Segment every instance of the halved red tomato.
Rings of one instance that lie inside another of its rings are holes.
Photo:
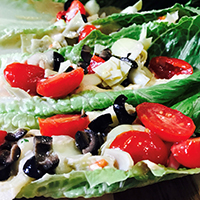
[[[65,97],[79,86],[84,76],[84,70],[80,67],[78,68],[66,73],[62,73],[57,75],[48,77],[47,79],[43,79],[38,82],[37,87],[37,93],[43,96],[49,97],[57,99],[58,98],[63,98]]]
[[[136,163],[142,160],[146,160],[147,159],[155,163],[165,165],[167,161],[168,155],[168,151],[166,146],[162,140],[156,135],[154,134],[150,134],[146,132],[145,132],[133,130],[126,132],[122,133],[116,137],[112,143],[111,142],[110,148],[118,148],[129,153],[133,159],[134,163]]]
[[[159,56],[151,59],[151,60],[148,67],[149,67],[150,71],[154,74],[156,78],[166,79],[170,79],[172,76],[182,74],[191,74],[193,73],[193,69],[191,65],[185,61],[180,59],[175,58],[171,58],[164,56]]]
[[[78,114],[71,115],[67,114],[59,114],[45,119],[39,118],[38,118],[40,130],[41,134],[45,136],[60,135],[66,135],[70,136],[74,138],[77,131],[79,131],[83,130],[88,127],[89,122],[90,124],[89,117],[87,116],[82,116]]]
[[[136,111],[139,118],[144,125],[153,132],[155,132],[159,137],[165,141],[173,142],[185,140],[189,138],[193,133],[196,127],[195,126],[191,118],[188,117],[181,113],[180,111],[172,109],[161,104],[155,103],[143,102],[145,103],[140,104],[136,107]]]
[[[4,70],[4,76],[7,82],[13,87],[17,87],[22,89],[32,95],[36,95],[36,87],[37,83],[40,79],[44,78],[44,69],[40,67],[35,65],[31,65],[24,63],[20,63],[14,62],[14,63],[7,65],[7,66]]]
[[[200,137],[196,138],[191,138],[185,141],[181,142],[177,144],[175,144],[171,147],[171,151],[175,159],[181,164],[186,167],[193,168],[200,167]]]

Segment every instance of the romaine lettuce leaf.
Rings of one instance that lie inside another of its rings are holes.
[[[44,0],[37,2],[25,0],[16,1],[14,0],[2,0],[0,8],[0,53],[11,52],[19,51],[21,46],[20,37],[21,34],[34,34],[36,38],[40,38],[49,32],[53,33],[58,27],[54,26],[53,24],[55,20],[57,12],[62,9],[60,5],[48,0]]]
[[[168,13],[173,13],[177,11],[178,11],[178,15],[180,19],[181,17],[185,16],[189,16],[188,17],[197,15],[200,11],[197,9],[192,8],[190,7],[186,7],[180,4],[175,4],[175,5],[169,8],[162,9],[158,10],[152,10],[144,12],[138,12],[133,14],[115,13],[106,17],[107,18],[101,18],[91,22],[95,25],[100,25],[104,26],[108,24],[111,25],[112,23],[116,23],[120,25],[121,27],[125,27],[129,26],[134,23],[137,24],[141,24],[146,23],[152,21],[154,21],[158,19],[158,17],[164,16]]]
[[[122,94],[128,97],[127,103],[131,103],[134,107],[143,102],[155,102],[163,104],[169,106],[171,106],[199,92],[200,92],[200,70],[192,75],[185,79],[171,81],[165,84],[162,84],[136,90],[111,91],[107,92],[86,91],[81,93],[69,96],[64,99],[60,99],[56,100],[47,97],[41,98],[37,96],[31,98],[23,99],[7,99],[3,98],[0,102],[0,129],[7,130],[14,130],[17,128],[23,127],[38,128],[38,123],[37,118],[40,117],[45,118],[56,114],[71,113],[80,113],[83,108],[85,111],[100,110],[105,109],[113,104],[116,97]],[[198,116],[193,114],[192,119],[195,121]]]
[[[200,131],[200,92],[190,97],[185,99],[185,100],[179,102],[172,106],[173,109],[177,109],[178,110],[184,114],[192,118],[196,126],[196,130],[195,132],[199,134],[197,134],[199,137]]]
[[[57,198],[67,197],[70,198],[76,198],[82,196],[86,198],[97,197],[107,193],[113,193],[123,191],[133,187],[140,187],[162,181],[176,178],[191,174],[196,174],[200,172],[200,168],[192,169],[185,169],[183,168],[179,170],[168,168],[148,162],[138,162],[132,169],[126,172],[118,170],[111,168],[105,168],[100,170],[88,171],[73,171],[67,174],[57,175],[46,175],[40,179],[32,182],[24,187],[18,195],[17,198],[25,197],[30,198],[37,196],[41,196]]]

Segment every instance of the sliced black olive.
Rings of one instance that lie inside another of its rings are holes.
[[[37,155],[36,160],[38,164],[38,169],[45,171],[46,173],[53,174],[55,173],[55,169],[58,165],[59,163],[59,159],[57,155],[52,153],[53,154],[48,155],[44,157],[43,155],[42,157],[40,156],[38,157]]]
[[[4,181],[8,179],[10,176],[11,169],[11,165],[3,165],[3,167],[0,163],[0,181]]]
[[[74,1],[72,0],[67,0],[64,4],[64,10],[67,11],[69,7],[70,7],[72,2]]]
[[[25,136],[28,131],[25,129],[21,129],[23,128],[19,129],[14,133],[8,133],[5,138],[5,140],[10,141],[17,141],[23,137]]]
[[[11,165],[16,161],[17,161],[20,156],[21,152],[21,151],[17,144],[12,144],[14,145],[10,145],[10,149],[9,149],[8,145],[1,145],[0,154],[0,181],[6,180],[10,177],[11,169]]]
[[[52,141],[52,137],[44,136],[35,136],[34,139],[34,145],[35,155],[39,154],[42,155],[46,155],[48,151],[49,152],[51,149]]]
[[[21,152],[21,150],[17,144],[14,144],[11,149],[10,151],[10,155],[7,161],[12,162],[14,162],[18,160],[20,156]]]
[[[109,113],[102,115],[91,121],[89,125],[88,126],[91,130],[95,132],[99,132],[103,133],[108,126],[113,123],[111,116],[111,114]]]
[[[83,20],[86,24],[88,21],[86,15],[82,14],[81,15]]]
[[[38,170],[38,165],[37,165],[35,156],[32,157],[26,161],[26,162],[23,167],[23,170],[25,174],[32,178],[38,179],[42,177],[45,173],[45,172],[40,170],[39,168]]]
[[[88,133],[85,131],[78,131],[75,135],[76,146],[82,151],[82,149],[84,149],[88,147],[90,142],[90,138]]]
[[[29,176],[33,178],[38,179],[40,178],[46,173],[52,174],[55,173],[55,169],[58,165],[59,163],[59,159],[57,155],[52,152],[52,138],[47,136],[35,136],[34,139],[34,156],[28,160],[27,161],[24,166],[23,169],[24,173]]]
[[[65,60],[63,56],[57,52],[54,51],[53,54],[53,69],[54,71],[58,71],[60,67],[60,63],[63,62],[65,61],[63,60]]]
[[[100,57],[106,61],[109,60],[112,55],[112,53],[110,49],[109,48],[105,48],[107,49],[102,50],[99,55],[99,57]]]
[[[115,100],[114,105],[113,103],[113,108],[116,114],[118,120],[120,124],[132,124],[135,119],[136,119],[137,115],[137,113],[136,112],[132,114],[132,115],[127,112],[125,108],[125,103],[128,98],[127,97],[123,95],[119,95]]]
[[[121,57],[120,60],[127,62],[131,64],[131,68],[137,68],[138,66],[136,61],[129,58],[129,57],[131,54],[130,53],[126,55],[128,56],[126,57]]]
[[[131,83],[127,77],[121,84],[122,86],[126,87]]]
[[[100,147],[104,142],[104,141],[103,137],[101,133],[96,133],[89,129],[85,129],[84,131],[78,131],[75,136],[75,143],[77,147],[81,150],[83,154],[90,152],[93,155],[97,155]]]
[[[92,54],[90,54],[91,50],[91,48],[89,46],[85,45],[82,47],[81,53],[81,57],[83,60],[85,62],[89,64],[92,57]]]
[[[77,66],[78,66],[84,69],[84,74],[87,74],[88,72],[87,68],[89,64],[83,61],[79,61],[81,62],[78,62]]]

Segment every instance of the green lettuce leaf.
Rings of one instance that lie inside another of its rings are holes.
[[[200,129],[200,93],[198,93],[184,100],[179,102],[171,107],[174,109],[180,110],[179,111],[193,119],[194,122],[196,126],[196,134],[197,132],[199,137]]]
[[[25,0],[16,1],[14,0],[2,0],[0,8],[0,52],[5,54],[5,52],[15,52],[15,51],[19,52],[21,47],[20,36],[22,34],[34,34],[35,38],[40,38],[45,35],[50,33],[54,33],[59,27],[53,25],[58,11],[61,10],[61,6],[51,1],[45,0],[39,1],[37,2]]]
[[[113,24],[111,23],[116,23],[120,25],[121,27],[125,27],[129,26],[134,23],[137,24],[141,24],[157,20],[159,16],[164,16],[168,13],[173,13],[177,11],[180,19],[181,18],[184,16],[188,16],[188,17],[197,15],[200,11],[197,9],[189,7],[186,7],[180,4],[175,4],[175,5],[169,8],[162,9],[158,10],[152,10],[144,12],[139,12],[132,14],[119,13],[115,13],[106,17],[107,18],[101,18],[91,22],[95,25],[100,25],[104,26],[108,24],[109,25]]]
[[[24,127],[37,128],[38,124],[37,117],[45,118],[56,114],[71,113],[80,113],[83,108],[86,111],[101,110],[113,105],[114,101],[119,94],[124,94],[128,98],[127,102],[134,106],[136,106],[143,102],[155,102],[163,104],[169,106],[171,106],[199,92],[200,92],[200,70],[192,75],[185,79],[171,81],[165,84],[162,84],[136,90],[111,91],[107,92],[86,91],[79,94],[75,94],[62,99],[55,100],[47,97],[41,98],[37,96],[31,98],[23,99],[1,99],[0,104],[0,128],[4,130],[9,130]],[[198,116],[193,114],[192,119],[195,121]]]
[[[41,196],[57,198],[61,198],[65,197],[72,198],[76,198],[82,196],[86,198],[97,197],[101,196],[107,193],[113,193],[123,191],[133,187],[140,187],[152,184],[158,182],[172,179],[180,177],[191,174],[196,174],[200,172],[200,168],[192,169],[183,169],[177,170],[154,164],[150,165],[144,162],[138,162],[132,169],[127,172],[110,168],[105,168],[100,170],[88,171],[73,171],[67,174],[50,175],[46,175],[40,179],[32,182],[24,187],[22,189],[18,195],[17,198],[25,197],[30,198],[37,196]]]

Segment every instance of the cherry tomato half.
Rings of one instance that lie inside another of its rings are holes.
[[[89,74],[93,74],[96,73],[92,70],[106,61],[100,57],[99,57],[95,55],[94,54],[90,61],[90,64],[87,68]]]
[[[146,160],[147,159],[155,163],[165,165],[167,161],[168,155],[168,151],[164,143],[158,136],[154,134],[150,134],[146,132],[131,130],[132,131],[125,132],[117,136],[112,143],[111,142],[110,148],[118,148],[129,153],[133,159],[134,163],[136,163],[142,160]]]
[[[200,137],[196,138],[191,138],[185,141],[181,142],[177,144],[175,144],[171,147],[171,151],[175,159],[181,164],[186,167],[193,168],[200,167]]]
[[[191,118],[188,117],[181,113],[180,111],[172,109],[161,104],[155,103],[143,102],[145,103],[140,104],[136,107],[136,111],[139,118],[144,125],[153,132],[155,132],[159,137],[165,141],[174,142],[188,139],[193,133],[196,127],[195,126]]]
[[[58,98],[63,98],[65,97],[79,86],[84,76],[84,70],[80,67],[78,68],[66,73],[62,73],[51,77],[51,76],[46,79],[43,79],[38,82],[37,87],[37,93],[43,96],[49,97],[57,99]]]
[[[66,135],[70,136],[74,138],[77,131],[79,131],[83,130],[88,127],[88,125],[90,122],[88,116],[84,116],[84,117],[78,114],[72,115],[63,114],[59,114],[45,119],[38,118],[40,130],[41,134],[45,136],[60,135]]]
[[[7,82],[13,87],[17,87],[22,89],[32,95],[36,95],[36,87],[37,83],[40,79],[44,78],[44,69],[38,66],[26,64],[24,63],[20,63],[14,62],[16,63],[9,64],[4,70],[4,76]]]
[[[80,30],[79,35],[78,41],[80,42],[82,40],[94,30],[98,30],[97,29],[94,25],[90,25],[88,24],[86,25]]]
[[[193,69],[191,65],[185,61],[180,59],[175,58],[171,58],[163,56],[160,56],[152,58],[149,64],[149,70],[154,74],[156,78],[167,79],[169,79],[175,75],[184,74],[191,74],[193,73]]]
[[[5,136],[7,135],[7,132],[2,130],[0,130],[0,145],[2,145],[3,144],[5,140]]]

